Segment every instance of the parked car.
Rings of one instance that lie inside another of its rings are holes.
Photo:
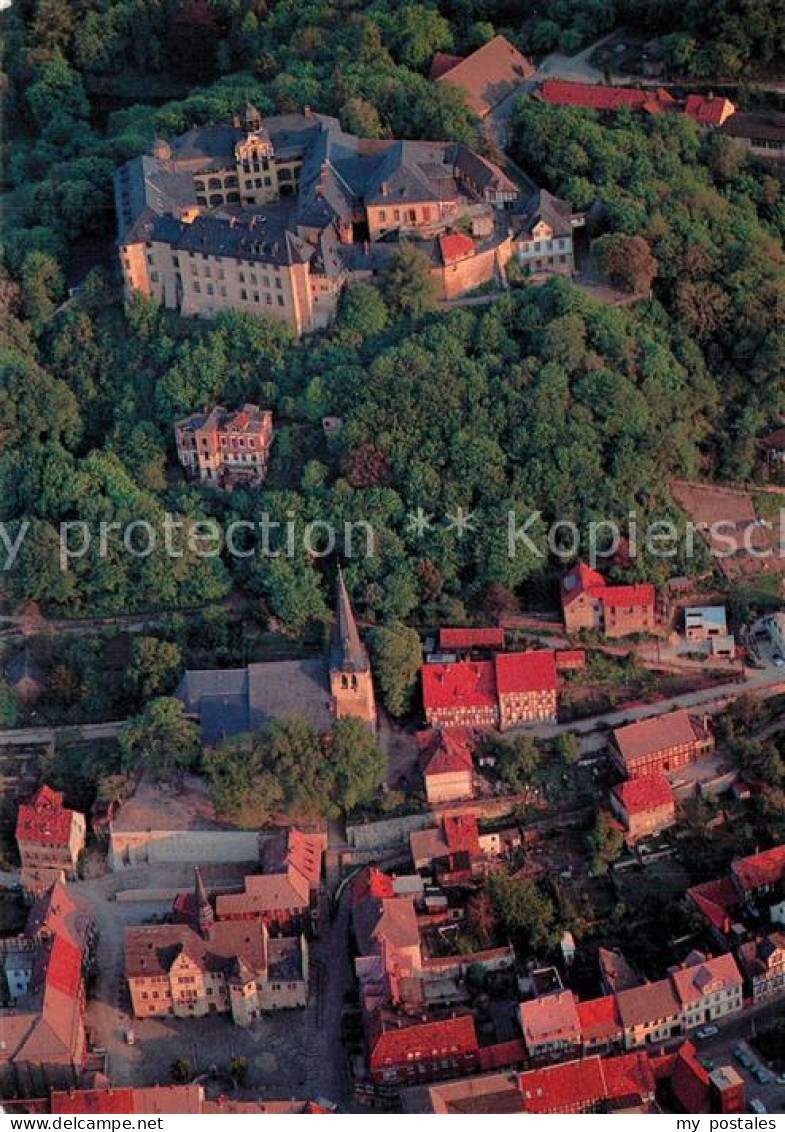
[[[749,1103],[751,1111],[756,1114],[766,1114],[768,1111],[763,1102],[758,1098],[752,1098]]]
[[[772,1075],[769,1071],[762,1067],[758,1066],[753,1069],[753,1074],[757,1081],[762,1084],[769,1084],[773,1080]]]
[[[710,1024],[697,1030],[695,1035],[700,1041],[715,1036],[719,1033],[718,1027]]]

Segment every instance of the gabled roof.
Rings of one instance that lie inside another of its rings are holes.
[[[201,1085],[191,1084],[126,1088],[119,1087],[72,1090],[67,1092],[53,1091],[51,1095],[51,1114],[128,1114],[133,1115],[174,1114],[190,1115],[202,1113],[204,1093]]]
[[[447,73],[464,60],[463,56],[454,55],[442,52],[438,52],[434,55],[429,72],[429,80],[435,81]]]
[[[727,953],[716,957],[697,961],[692,965],[683,967],[671,973],[672,981],[679,999],[685,1007],[701,1003],[706,997],[716,993],[725,992],[734,987],[742,987],[742,978],[733,956]]]
[[[598,962],[602,978],[609,988],[615,993],[641,985],[641,979],[620,951],[599,947],[598,952]]]
[[[524,693],[556,690],[558,684],[555,657],[552,650],[544,650],[518,653],[496,654],[495,661],[497,690],[499,696]]]
[[[658,1019],[665,1019],[678,1016],[680,1007],[669,981],[665,979],[622,991],[617,994],[617,1004],[622,1022],[625,1028],[652,1023]]]
[[[613,791],[629,817],[649,813],[665,807],[674,805],[674,797],[670,783],[664,775],[654,774],[626,781],[614,787]]]
[[[453,664],[429,664],[424,666],[422,672],[423,698],[425,709],[474,707],[487,708],[496,707],[496,677],[493,662],[466,661]]]
[[[394,897],[393,878],[374,866],[366,866],[350,881],[350,894],[352,906],[356,905],[367,898],[381,899]]]
[[[519,1076],[519,1088],[523,1103],[523,1111],[531,1113],[552,1113],[578,1111],[591,1107],[606,1096],[606,1084],[604,1076],[602,1058],[590,1057],[523,1073]]]
[[[695,727],[688,711],[682,709],[613,729],[614,740],[623,760],[628,761],[645,757],[670,748],[694,743],[697,737]]]
[[[701,126],[710,127],[721,126],[735,111],[735,106],[730,100],[721,96],[694,94],[689,94],[686,100],[685,107],[685,114]]]
[[[614,995],[607,995],[596,999],[577,1002],[577,1012],[583,1043],[611,1041],[622,1033],[622,1025]]]
[[[594,587],[605,588],[605,579],[599,572],[583,562],[579,562],[561,578],[561,592],[562,602],[564,606],[568,605],[579,596]]]
[[[736,881],[744,892],[753,892],[759,888],[776,884],[785,879],[785,843],[766,851],[734,861],[731,867]]]
[[[17,816],[16,833],[17,841],[51,846],[68,847],[72,826],[77,813],[63,806],[63,793],[56,792],[46,785],[42,785],[29,803],[20,805]]]
[[[675,107],[675,100],[666,89],[644,90],[628,87],[613,87],[596,84],[588,84],[558,79],[546,79],[540,88],[539,95],[542,100],[552,105],[571,106],[599,111],[615,111],[625,108],[657,114]]]
[[[461,260],[472,257],[476,251],[475,242],[469,237],[461,233],[454,232],[439,235],[437,241],[440,257],[444,266],[448,266]]]
[[[500,628],[441,628],[439,634],[439,646],[441,650],[481,648],[503,649],[505,641],[505,629]]]
[[[671,1088],[676,1099],[687,1113],[702,1113],[708,1111],[709,1089],[709,1073],[697,1059],[695,1046],[689,1041],[685,1041],[677,1053],[670,1080]]]
[[[546,223],[552,230],[555,237],[563,237],[572,233],[572,206],[570,202],[555,196],[544,189],[540,188],[526,201],[520,213],[515,213],[512,217],[514,229],[530,238],[537,224]]]
[[[688,888],[686,894],[692,901],[713,927],[724,933],[730,926],[731,920],[741,904],[738,892],[730,877],[723,877]]]
[[[467,1014],[442,1020],[414,1021],[402,1015],[389,1016],[382,1011],[376,1011],[366,1019],[366,1031],[370,1052],[370,1063],[375,1069],[387,1065],[410,1064],[419,1057],[434,1058],[449,1057],[477,1051],[478,1044],[473,1015]]]
[[[353,910],[353,924],[359,950],[362,955],[374,954],[383,940],[394,949],[406,949],[419,947],[420,940],[416,914],[413,901],[404,897],[382,898],[367,897],[356,904]]]
[[[519,1016],[525,1042],[530,1050],[538,1045],[556,1042],[569,1043],[579,1043],[581,1035],[581,1027],[575,997],[571,990],[564,990],[538,999],[522,1002],[519,1007]]]
[[[432,731],[420,733],[417,738],[420,749],[420,763],[423,774],[427,777],[464,772],[472,773],[473,767],[472,753],[475,745],[471,730],[466,728],[456,728],[445,731]]]
[[[525,80],[535,73],[534,65],[525,57],[503,36],[498,35],[437,77],[437,81],[448,82],[462,89],[471,108],[480,118],[484,118],[492,108],[504,100]]]

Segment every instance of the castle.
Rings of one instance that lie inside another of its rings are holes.
[[[548,253],[533,264],[535,269],[565,273],[573,271],[571,210],[551,210],[543,228],[542,208],[525,203],[515,212],[520,189],[496,164],[459,143],[365,139],[346,133],[335,118],[309,111],[264,118],[250,103],[232,124],[197,127],[171,142],[157,141],[151,153],[131,160],[119,169],[115,181],[119,255],[127,298],[138,291],[185,315],[211,316],[228,309],[265,314],[287,323],[298,335],[330,324],[344,284],[382,276],[401,239],[414,239],[428,257],[438,296],[448,300],[493,280],[501,281],[508,260],[533,240]]]

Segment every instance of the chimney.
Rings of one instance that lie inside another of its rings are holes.
[[[381,191],[382,195],[386,197],[389,192],[389,184],[386,182],[382,182],[381,187]]]
[[[256,226],[256,216],[252,216],[249,221],[249,229],[253,230]]]

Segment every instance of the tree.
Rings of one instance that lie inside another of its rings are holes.
[[[640,236],[630,236],[616,233],[599,238],[594,245],[594,250],[601,268],[610,278],[613,283],[621,286],[634,294],[648,294],[659,269],[657,260],[652,254],[648,243]]]
[[[131,659],[126,672],[126,678],[133,694],[139,701],[143,702],[155,696],[165,696],[172,692],[176,686],[183,668],[181,651],[177,644],[161,640],[155,637],[135,637],[131,650]]]
[[[592,853],[592,874],[601,875],[607,872],[610,865],[619,858],[624,847],[624,838],[618,824],[609,812],[604,810],[598,810],[594,827],[589,837],[589,846]]]
[[[37,329],[49,321],[62,298],[64,286],[63,274],[56,260],[44,251],[30,251],[25,257],[22,265],[20,279],[22,289],[23,307],[25,316]]]
[[[0,677],[0,727],[7,728],[14,728],[17,722],[19,713],[19,703],[15,693],[5,680]]]
[[[338,719],[329,735],[328,755],[330,764],[331,793],[335,804],[343,813],[369,803],[385,779],[387,768],[387,759],[372,731],[363,720],[352,718]]]
[[[481,948],[490,946],[496,935],[498,928],[498,919],[494,909],[490,893],[487,889],[482,889],[470,897],[466,909],[466,921],[468,929]]]
[[[171,1063],[170,1070],[171,1079],[176,1084],[187,1084],[194,1078],[194,1069],[190,1061],[185,1058],[179,1058]]]
[[[493,735],[484,740],[484,749],[486,753],[495,757],[497,770],[501,778],[517,793],[524,791],[531,783],[532,777],[541,764],[542,754],[536,739],[529,735],[521,734],[511,738],[503,738]]]
[[[175,698],[160,697],[151,701],[140,715],[130,718],[119,740],[124,764],[130,769],[145,771],[162,780],[172,780],[180,778],[184,772],[195,768],[200,758],[201,748],[198,726],[186,716],[183,704]]]
[[[570,766],[574,766],[579,763],[581,756],[581,748],[579,738],[572,732],[567,732],[557,738],[557,749],[560,756],[566,765]]]
[[[422,663],[422,646],[419,636],[415,630],[398,622],[374,630],[369,636],[374,672],[385,708],[395,717],[404,716],[411,708]]]
[[[434,307],[437,295],[437,286],[431,274],[431,263],[425,252],[410,242],[402,241],[392,257],[383,279],[383,293],[390,306],[403,314],[417,317]]]
[[[486,885],[494,913],[507,931],[519,939],[523,948],[535,952],[549,950],[558,942],[559,935],[555,906],[552,899],[536,881],[525,879],[520,881],[504,871],[490,875]]]
[[[377,109],[373,104],[357,97],[346,100],[341,112],[341,121],[346,131],[361,137],[370,138],[383,138],[386,134]]]

